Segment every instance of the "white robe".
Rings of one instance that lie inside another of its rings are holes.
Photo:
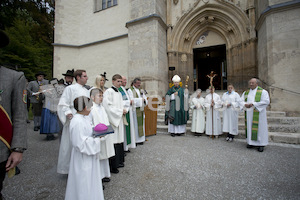
[[[203,97],[197,98],[198,97],[194,97],[191,102],[190,107],[192,110],[193,108],[192,123],[191,132],[202,133],[205,131],[205,109],[204,105],[205,101]]]
[[[127,98],[127,100],[123,100],[124,108],[125,109],[129,112],[130,122],[130,133],[131,143],[127,145],[126,129],[124,126],[124,151],[128,151],[129,148],[136,148],[135,133],[134,120],[133,116],[132,105],[130,105],[130,100],[131,102],[130,96],[129,96],[127,91],[126,90],[122,85],[121,87],[125,93]]]
[[[116,144],[123,143],[124,141],[124,136],[123,109],[123,101],[121,93],[118,90],[117,93],[114,89],[110,88],[109,88],[104,92],[103,105],[108,116],[109,121],[111,125],[114,130],[114,134],[111,134],[113,143]]]
[[[70,120],[68,120],[66,116],[69,114],[73,114],[73,115],[77,112],[74,108],[73,103],[74,99],[80,96],[84,96],[89,97],[89,94],[87,89],[81,85],[77,83],[76,83],[65,88],[63,93],[60,99],[57,109],[57,111],[59,118],[63,125],[63,129],[62,134],[60,145],[58,160],[57,168],[57,172],[61,174],[68,174],[69,170],[69,166],[72,146],[70,142],[69,127]]]
[[[218,109],[221,108],[222,104],[219,94],[213,93],[213,99],[215,103],[213,110],[211,106],[212,95],[210,94],[207,95],[205,99],[205,107],[207,108],[206,121],[206,134],[209,135],[220,135],[222,134],[221,125],[221,121]],[[213,130],[212,127],[212,114],[213,116]]]
[[[254,90],[250,90],[248,95],[247,102],[244,101],[245,99],[244,97],[245,91],[242,95],[243,105],[247,104],[252,103],[254,106],[259,112],[258,135],[257,141],[251,140],[252,131],[251,133],[252,128],[253,114],[253,110],[249,109],[246,111],[247,115],[247,131],[248,129],[246,141],[247,139],[247,144],[255,146],[264,146],[268,145],[268,130],[267,117],[267,113],[266,109],[270,102],[269,95],[267,91],[263,89],[260,102],[255,102],[255,97],[257,89],[256,87]]]
[[[232,93],[227,92],[223,94],[222,99],[223,105],[225,108],[225,110],[223,112],[223,132],[228,133],[232,135],[238,135],[238,119],[239,113],[238,109],[240,109],[242,104],[241,99],[238,93],[234,91],[230,92]],[[230,103],[232,105],[229,107],[226,106]]]
[[[130,99],[134,100],[132,107],[133,113],[133,117],[135,132],[135,139],[136,143],[140,143],[145,141],[145,114],[144,112],[143,121],[143,132],[144,132],[142,137],[139,136],[138,127],[138,125],[136,113],[136,108],[140,108],[147,105],[148,103],[148,101],[146,95],[144,94],[141,96],[140,90],[136,88],[133,85],[133,87],[136,92],[138,96],[138,98],[134,97],[133,93],[131,89],[128,90],[128,94],[130,98]],[[145,99],[146,103],[144,103],[143,99]]]
[[[68,200],[104,200],[101,177],[100,170],[100,163],[99,159],[100,147],[100,138],[96,138],[92,137],[92,128],[91,123],[89,118],[80,114],[75,114],[73,118],[70,123],[70,140],[72,144],[72,151],[70,163],[70,168],[69,172],[67,185],[65,199]]]
[[[100,138],[101,144],[101,150],[99,155],[100,159],[101,167],[101,174],[102,178],[111,176],[110,171],[110,169],[108,159],[109,158],[115,155],[114,145],[112,140],[112,136],[109,134],[105,136]],[[110,125],[109,122],[108,117],[104,108],[101,104],[97,104],[93,102],[93,106],[90,113],[90,117],[92,121],[94,128],[97,124],[101,123],[106,125]]]

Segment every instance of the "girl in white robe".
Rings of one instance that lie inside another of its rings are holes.
[[[203,97],[201,97],[201,91],[200,89],[196,91],[196,94],[197,96],[193,98],[190,104],[190,107],[193,111],[192,119],[192,123],[191,132],[194,132],[196,136],[197,135],[201,135],[205,130],[205,107],[204,105],[205,101]]]
[[[100,150],[100,138],[95,138],[91,135],[93,131],[90,119],[88,116],[90,112],[86,105],[82,106],[85,108],[81,111],[77,109],[79,108],[75,105],[73,106],[79,111],[75,114],[70,123],[70,138],[72,145],[72,149],[69,172],[67,186],[66,191],[65,200],[102,200],[104,199],[102,187],[99,156]]]
[[[226,141],[230,141],[229,142],[233,141],[234,137],[234,136],[238,135],[238,122],[239,108],[240,110],[242,104],[241,99],[238,93],[234,91],[234,88],[232,84],[228,84],[228,90],[227,92],[223,94],[222,99],[223,105],[225,109],[224,108],[223,115],[223,132],[228,134],[227,135]]]
[[[213,89],[213,94],[209,93],[206,97],[205,100],[205,106],[207,110],[206,117],[206,135],[215,136],[216,136],[217,139],[219,134],[220,135],[222,134],[221,125],[221,121],[218,108],[219,109],[220,109],[222,105],[221,99],[219,95],[215,93],[214,92],[214,87]],[[210,91],[212,90],[209,87]],[[213,123],[213,127],[212,129],[212,125]]]

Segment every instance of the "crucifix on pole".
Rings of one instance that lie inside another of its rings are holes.
[[[211,102],[212,116],[212,139],[214,139],[214,125],[213,121],[214,123],[213,113],[214,105],[213,94],[214,88],[213,83],[213,79],[218,75],[213,72],[215,71],[210,71],[212,72],[208,75],[207,76],[210,80],[210,90],[212,98]]]

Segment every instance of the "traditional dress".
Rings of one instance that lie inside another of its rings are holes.
[[[218,109],[222,107],[222,103],[219,95],[215,93],[213,93],[213,97],[211,93],[210,93],[206,96],[205,101],[205,106],[207,110],[206,117],[206,135],[213,135],[217,136],[222,134],[221,125],[221,121]],[[215,103],[214,108],[213,106],[213,110],[211,106],[212,96]],[[213,124],[213,129],[212,126],[212,122]],[[212,118],[213,115],[213,120]]]
[[[126,90],[122,85],[119,89],[122,95],[124,105],[124,109],[125,109],[128,111],[125,116],[126,117],[127,125],[125,125],[124,130],[125,135],[124,136],[124,151],[128,151],[130,147],[131,148],[136,148],[135,133],[134,122],[133,118],[132,107],[130,104],[130,98]]]
[[[100,150],[100,138],[96,138],[92,137],[92,127],[90,123],[90,119],[86,116],[79,114],[75,114],[73,118],[70,123],[70,138],[72,145],[72,151],[70,164],[70,168],[67,185],[65,199],[68,200],[102,200],[104,199],[102,187],[99,156]]]
[[[53,85],[52,83],[47,85],[41,86],[41,90],[46,91],[42,93],[45,95],[45,99],[43,107],[42,115],[41,120],[40,134],[47,134],[47,139],[52,139],[54,138],[52,134],[56,133],[60,133],[61,129],[60,123],[57,114],[57,106],[59,102],[60,97],[61,97],[64,86],[57,85]]]
[[[144,109],[143,109],[148,103],[148,101],[146,95],[143,93],[140,92],[142,91],[134,86],[132,86],[128,91],[128,96],[129,94],[130,99],[134,100],[133,106],[132,111],[133,109],[133,120],[135,131],[135,139],[136,143],[143,143],[145,140],[145,120]],[[144,101],[145,99],[145,103]]]
[[[234,135],[238,135],[238,116],[239,110],[242,104],[241,99],[238,93],[234,91],[233,90],[230,94],[227,90],[227,92],[223,94],[222,99],[223,105],[225,109],[224,108],[223,115],[223,132],[228,133],[228,139],[234,137]],[[228,107],[227,106],[228,104],[232,104]]]
[[[192,123],[191,132],[200,133],[204,133],[205,129],[205,107],[204,105],[205,101],[203,97],[199,97],[201,98],[194,97],[191,102],[190,107],[192,109],[193,109]]]
[[[73,114],[73,115],[77,112],[74,108],[73,103],[74,99],[80,96],[84,96],[89,97],[89,94],[87,89],[83,86],[77,83],[76,84],[66,87],[60,99],[57,109],[59,118],[63,125],[63,130],[60,145],[58,160],[57,168],[57,172],[61,174],[68,174],[69,170],[69,166],[72,147],[70,141],[69,128],[70,120],[65,117],[69,114]]]
[[[255,89],[251,89],[243,93],[241,99],[244,100],[243,104],[251,104],[251,102],[254,106],[254,109],[250,108],[251,109],[244,108],[246,109],[245,114],[246,119],[245,122],[245,127],[247,144],[255,146],[264,146],[268,145],[268,129],[266,109],[270,102],[269,96],[268,92],[260,87],[256,87]]]
[[[105,136],[100,138],[101,144],[100,158],[101,170],[101,178],[105,178],[105,177],[109,178],[111,176],[109,164],[109,158],[115,156],[114,143],[113,145],[112,136],[109,134]],[[108,117],[104,108],[101,104],[99,104],[93,103],[93,106],[91,111],[90,116],[92,119],[93,126],[95,126],[100,123],[107,125],[111,125],[109,123]]]
[[[114,143],[115,152],[115,156],[114,156],[109,159],[110,165],[111,170],[116,171],[119,166],[123,164],[124,160],[124,146],[123,148],[124,137],[123,108],[124,108],[122,96],[121,94],[116,87],[112,86],[112,87],[108,89],[104,92],[103,105],[106,111],[109,121],[111,125],[114,130],[114,134],[111,134],[112,138],[112,142]]]
[[[188,119],[189,121],[188,100],[188,94],[185,94],[183,89],[179,86],[176,88],[174,85],[173,87],[169,89],[166,95],[167,104],[170,106],[166,109],[165,118],[165,119],[168,123],[168,132],[172,134],[182,134],[186,132],[186,126]],[[175,92],[179,92],[177,96],[174,95]],[[184,106],[186,102],[187,106]]]

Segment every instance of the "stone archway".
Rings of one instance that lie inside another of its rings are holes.
[[[204,32],[211,31],[219,35],[225,41],[226,47],[227,73],[228,82],[233,83],[237,89],[243,90],[247,85],[249,78],[257,75],[256,58],[256,38],[253,32],[254,30],[248,16],[242,10],[231,3],[223,1],[215,1],[214,3],[206,4],[195,8],[181,18],[174,27],[169,27],[168,32],[168,58],[169,66],[175,66],[175,72],[169,72],[169,79],[173,74],[177,73],[184,77],[188,76],[193,77],[193,48],[199,38]],[[189,81],[189,87],[193,87],[193,82]]]

